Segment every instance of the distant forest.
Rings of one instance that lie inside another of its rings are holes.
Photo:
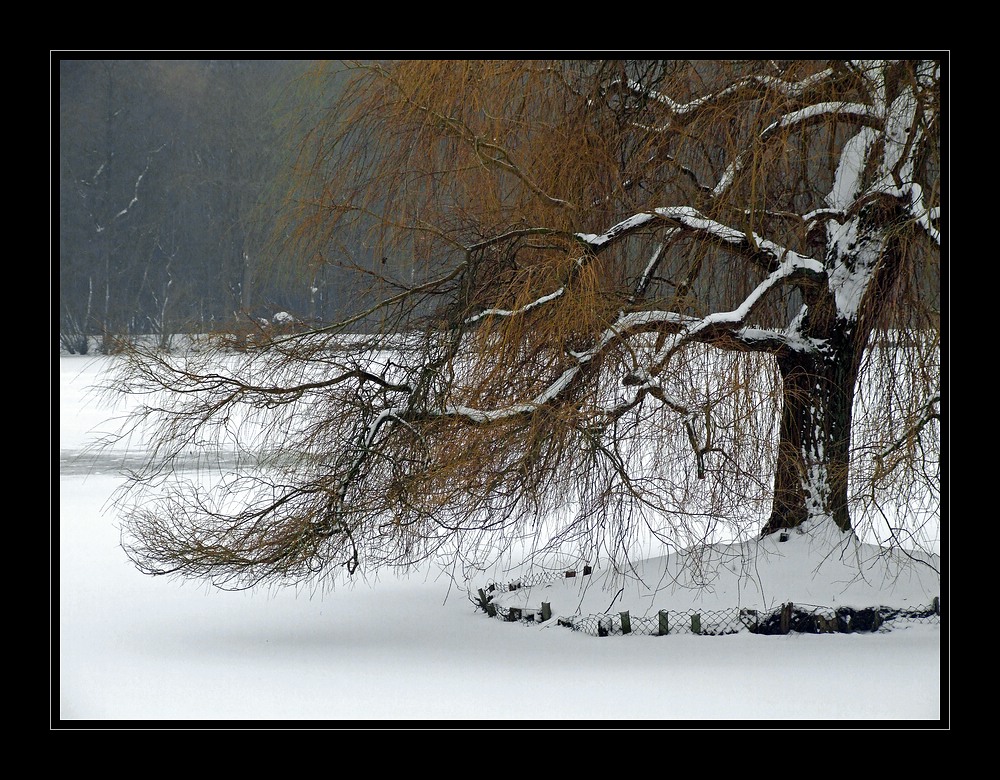
[[[311,62],[290,60],[57,60],[52,62],[59,102],[52,133],[58,138],[58,293],[53,313],[61,350],[82,352],[95,342],[102,351],[112,351],[116,339],[151,333],[168,340],[172,335],[235,327],[239,322],[269,320],[284,311],[301,320],[326,321],[338,316],[353,296],[348,277],[326,268],[307,274],[274,273],[277,218],[282,202],[281,182],[296,160],[296,128],[309,121],[308,110],[323,110],[323,88],[303,78]],[[302,99],[303,87],[314,91]]]

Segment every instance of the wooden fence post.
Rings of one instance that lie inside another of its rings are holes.
[[[696,613],[691,616],[691,632],[694,634],[701,634],[701,617],[699,613]]]
[[[496,617],[496,606],[492,602],[492,597],[488,597],[482,588],[478,589],[478,593],[480,600],[480,606],[486,613],[490,617]]]
[[[790,623],[793,605],[791,601],[782,605],[780,620],[780,630],[783,635],[789,633],[790,627]]]
[[[623,634],[627,634],[631,633],[631,629],[630,616],[628,610],[620,613],[622,629]]]
[[[669,630],[668,625],[668,614],[666,610],[660,610],[658,613],[658,619],[659,623],[658,628],[658,632],[660,636],[667,635]]]
[[[541,607],[541,616],[542,622],[548,621],[551,617],[551,610],[550,603],[546,602],[542,602]]]

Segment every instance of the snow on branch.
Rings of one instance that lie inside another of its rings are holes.
[[[583,368],[610,345],[631,333],[646,330],[659,323],[679,326],[696,319],[685,315],[661,311],[645,311],[622,314],[613,324],[603,331],[593,346],[586,350],[569,353],[577,362],[565,370],[530,401],[493,409],[479,409],[460,404],[446,406],[438,410],[428,410],[424,414],[430,417],[444,417],[463,418],[472,424],[485,424],[530,414],[557,399],[571,384]],[[408,406],[394,406],[383,411],[369,425],[363,438],[365,449],[370,447],[379,429],[392,418],[406,419]]]
[[[611,243],[615,240],[631,233],[656,219],[656,213],[646,212],[634,215],[620,222],[602,234],[594,234],[580,233],[574,234],[578,239],[592,247],[598,249]]]
[[[435,416],[463,418],[474,424],[484,424],[528,414],[553,401],[569,386],[585,365],[610,345],[633,332],[668,324],[684,332],[683,342],[697,340],[709,331],[715,334],[726,329],[728,338],[750,349],[768,349],[777,346],[800,350],[814,348],[789,332],[742,328],[742,324],[770,290],[791,280],[826,274],[823,264],[753,234],[748,238],[747,234],[706,217],[691,207],[664,207],[629,217],[602,234],[576,234],[577,238],[594,249],[599,249],[655,220],[667,220],[677,225],[671,232],[691,231],[736,249],[767,257],[774,269],[747,297],[737,309],[700,318],[664,311],[622,312],[614,324],[603,331],[590,349],[569,354],[577,361],[530,401],[493,409],[480,409],[453,404],[431,414]],[[516,309],[488,309],[468,318],[465,324],[473,324],[488,316],[515,316],[560,298],[567,290],[564,286]],[[395,407],[378,418],[365,438],[367,447],[377,431],[389,419],[404,413]],[[637,295],[641,292],[662,256],[662,246],[651,258],[637,286]],[[653,385],[643,385],[647,391],[657,391],[657,397],[664,397],[663,389]],[[586,254],[577,263],[586,262]]]
[[[803,265],[796,256],[787,260],[751,293],[739,308],[733,311],[703,318],[662,310],[621,313],[615,322],[604,330],[589,349],[567,353],[576,361],[530,400],[490,409],[454,404],[418,411],[412,402],[386,406],[368,422],[360,433],[358,450],[350,467],[339,483],[336,497],[341,507],[346,500],[349,485],[357,477],[363,462],[376,450],[379,433],[388,425],[401,425],[413,430],[411,423],[421,419],[459,418],[472,425],[483,425],[530,415],[559,399],[586,367],[611,345],[636,334],[653,330],[669,330],[676,334],[671,353],[683,343],[694,341],[712,327],[738,325],[770,289],[802,272]],[[612,404],[599,407],[593,411],[607,420],[615,419],[650,395],[682,416],[700,463],[708,445],[700,446],[692,426],[698,411],[690,408],[679,398],[671,394],[657,377],[669,355],[662,351],[652,359],[652,367],[631,372],[621,380],[626,393]],[[782,331],[734,327],[724,336],[747,350],[787,348],[799,350],[817,349],[818,345],[801,338],[794,328]],[[392,390],[406,390],[407,386],[400,385],[386,388]]]
[[[819,274],[825,273],[822,263],[794,252],[754,233],[747,233],[706,217],[695,208],[684,206],[659,208],[633,216],[619,223],[603,234],[576,234],[577,238],[594,248],[599,249],[657,219],[665,220],[704,238],[725,245],[732,250],[742,252],[756,259],[766,258],[772,268],[782,264],[791,263],[798,271]]]
[[[834,73],[832,67],[819,72],[797,82],[791,82],[776,77],[760,75],[748,77],[718,92],[711,93],[691,101],[681,103],[662,93],[645,88],[641,83],[635,80],[616,80],[609,83],[609,87],[623,85],[632,91],[649,97],[668,107],[676,115],[684,115],[697,111],[707,105],[749,90],[758,92],[762,89],[769,90],[788,97],[800,97],[809,89],[824,81]]]
[[[755,233],[747,233],[706,217],[695,208],[684,206],[658,208],[633,215],[618,223],[602,234],[579,233],[574,234],[577,239],[597,251],[657,220],[667,221],[676,225],[667,233],[666,240],[686,231],[744,254],[772,269],[783,267],[792,268],[802,275],[825,273],[824,266],[820,262],[798,254]],[[561,297],[565,292],[564,286],[516,309],[490,308],[465,319],[465,324],[472,324],[490,316],[516,316]],[[633,299],[644,290],[662,256],[662,247],[651,258],[637,284]],[[585,264],[588,254],[576,260],[578,265]]]
[[[666,242],[684,231],[696,234],[707,240],[722,244],[735,251],[741,252],[758,262],[763,260],[769,269],[777,268],[782,263],[804,274],[823,274],[825,270],[822,263],[798,254],[755,233],[747,233],[706,217],[693,207],[675,206],[658,208],[629,216],[602,234],[577,233],[573,236],[596,252],[657,220],[671,222],[676,226],[668,231],[660,247],[649,260],[632,296],[633,301],[642,294],[660,260]],[[559,298],[567,289],[563,286],[518,308],[512,309],[490,308],[469,317],[464,321],[467,326],[488,317],[508,317],[522,314]],[[586,254],[576,260],[577,265],[583,265],[591,255]]]
[[[553,292],[544,295],[516,309],[510,309],[490,308],[464,319],[464,325],[471,325],[487,317],[510,317],[523,314],[539,306],[543,305],[559,298],[567,291],[564,284]],[[584,266],[592,255],[586,252],[575,261],[576,268],[580,268]],[[487,246],[489,242],[482,242],[477,246]],[[554,232],[546,230],[545,232]]]
[[[610,326],[603,331],[593,346],[586,350],[568,353],[577,361],[529,401],[492,409],[481,409],[458,404],[427,412],[429,416],[463,418],[473,424],[484,424],[531,414],[555,400],[567,389],[584,368],[609,346],[634,333],[665,325],[682,332],[682,337],[669,349],[671,353],[683,343],[694,341],[709,328],[737,325],[751,312],[769,289],[802,271],[797,263],[789,260],[758,286],[737,310],[701,318],[665,311],[645,311],[624,313]],[[770,349],[777,346],[800,350],[816,349],[817,345],[805,341],[792,332],[733,327],[730,334],[733,341],[749,349]],[[687,412],[678,401],[671,399],[655,380],[653,372],[644,375],[645,381],[627,383],[636,387],[636,392],[651,392],[662,402],[679,411]],[[376,432],[389,419],[405,414],[404,407],[394,407],[384,411],[371,425],[365,437],[366,447],[370,445]],[[661,365],[668,355],[663,352],[653,363]],[[604,412],[613,413],[610,408]]]
[[[686,329],[681,339],[665,351],[662,360],[664,360],[684,343],[698,340],[703,333],[717,331],[721,329],[735,333],[737,329],[762,302],[769,291],[800,275],[805,271],[811,272],[822,272],[822,266],[818,262],[796,256],[787,259],[749,294],[737,308],[727,312],[718,312],[707,315]],[[773,337],[777,332],[770,332],[768,338]]]
[[[485,310],[468,318],[463,322],[467,325],[472,324],[486,317],[492,316],[501,317],[522,314],[536,307],[549,302],[563,295],[565,291],[565,287],[561,287],[552,293],[543,296],[517,309],[510,310],[493,308]]]
[[[872,107],[866,104],[835,101],[815,104],[789,113],[767,127],[757,137],[763,143],[783,129],[796,125],[818,121],[833,116],[844,116],[852,119],[866,121],[873,124],[881,124],[882,116]],[[712,192],[713,197],[718,197],[731,185],[737,173],[741,170],[752,153],[748,151],[739,155],[726,169]]]

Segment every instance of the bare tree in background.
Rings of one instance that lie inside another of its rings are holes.
[[[408,565],[436,554],[475,567],[524,542],[533,554],[555,549],[625,563],[634,542],[651,536],[669,544],[833,523],[846,534],[862,525],[889,538],[903,517],[910,528],[940,514],[940,429],[941,63],[937,61],[416,61],[352,64],[341,100],[311,127],[291,191],[288,253],[309,273],[334,264],[367,276],[374,302],[340,323],[296,333],[266,331],[222,363],[213,349],[178,358],[135,348],[123,363],[120,390],[156,394],[133,422],[152,426],[153,457],[124,493],[126,548],[142,571],[209,578],[222,587],[326,578],[342,565],[351,573]],[[172,467],[182,451],[205,442],[236,450],[243,465],[208,485]]]

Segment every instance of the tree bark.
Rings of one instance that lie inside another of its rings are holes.
[[[781,376],[783,400],[771,516],[761,532],[766,535],[782,529],[793,528],[812,518],[823,516],[829,517],[845,532],[851,530],[848,497],[850,442],[853,405],[862,347],[853,337],[852,329],[842,321],[828,340],[828,349],[819,356],[791,353],[777,357]]]
[[[873,203],[861,209],[851,225],[855,240],[846,244],[840,240],[842,232],[831,232],[826,259],[827,268],[840,270],[839,276],[863,285],[864,292],[858,301],[839,305],[836,290],[830,288],[804,291],[806,300],[801,334],[823,347],[814,351],[787,350],[776,355],[782,382],[783,402],[771,516],[761,535],[796,526],[820,515],[831,518],[843,532],[851,531],[848,495],[853,408],[861,361],[881,306],[885,305],[900,273],[902,254],[893,233],[901,233],[907,218],[896,202],[885,204]],[[845,300],[851,296],[841,287]]]

